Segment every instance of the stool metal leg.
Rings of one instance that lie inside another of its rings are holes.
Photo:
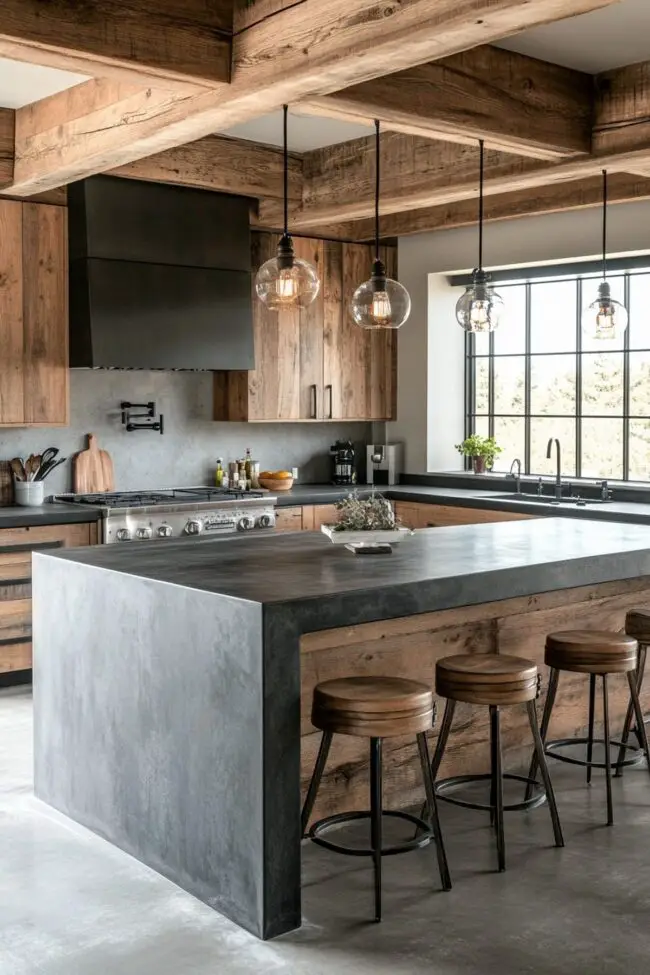
[[[540,733],[543,744],[545,743],[548,733],[553,708],[557,693],[560,672],[555,668],[551,668],[549,676],[549,681],[542,719]],[[538,761],[536,752],[534,751],[529,770],[528,777],[531,780],[535,780],[538,768]],[[532,797],[533,790],[533,786],[530,782],[526,788],[525,799],[528,800]]]
[[[626,713],[622,734],[620,739],[621,745],[617,759],[615,776],[619,777],[623,774],[623,768],[622,764],[625,754],[625,746],[628,742],[634,716],[634,703],[631,696]],[[635,677],[637,693],[639,695],[642,688],[645,670],[647,648],[645,644],[639,644],[638,661]],[[644,747],[639,734],[638,719],[635,729],[635,733],[640,747]]]
[[[490,825],[496,829],[496,809],[497,801],[496,778],[492,773],[490,787]],[[494,732],[494,726],[492,720],[490,720],[490,767],[492,771],[497,763],[496,744]]]
[[[589,684],[589,705],[588,728],[587,759],[588,763],[592,763],[593,753],[594,725],[595,715],[596,675],[591,673]],[[587,784],[591,784],[592,772],[591,764],[588,764],[587,767]]]
[[[436,748],[431,766],[431,772],[433,780],[435,781],[443,758],[451,729],[456,706],[456,702],[452,700],[447,699],[445,709]]]
[[[490,714],[491,736],[494,743],[494,761],[492,765],[492,777],[493,787],[496,799],[496,819],[498,866],[500,872],[505,871],[505,845],[504,824],[503,791],[502,762],[500,728],[500,714],[499,707],[495,705],[490,705],[489,710]]]
[[[428,818],[434,833],[439,871],[443,889],[450,890],[452,885],[444,846],[438,811],[430,762],[426,733],[418,733],[417,739],[426,797],[426,803],[429,814]]]
[[[611,773],[610,737],[607,674],[602,674],[603,696],[604,738],[607,799],[607,825],[612,825],[613,821],[613,807]],[[634,672],[630,672],[634,677]]]
[[[545,790],[551,817],[556,847],[563,847],[564,843],[562,830],[554,792],[538,724],[535,702],[530,700],[527,705],[529,720],[540,771]]]
[[[372,738],[370,742],[370,794],[371,816],[371,843],[373,860],[374,874],[375,921],[380,923],[382,906],[381,900],[382,836],[382,738]]]
[[[432,780],[435,782],[444,754],[452,725],[456,702],[449,699],[447,699],[444,713],[440,728],[437,744],[431,764],[431,772]],[[426,798],[420,813],[420,819],[430,821],[428,809],[429,804]]]
[[[305,836],[306,831],[313,809],[328,756],[333,736],[331,732],[323,732],[316,762],[306,797],[301,816],[301,836]]]
[[[645,755],[648,767],[650,773],[650,753],[648,739],[638,692],[638,682],[634,673],[629,671],[628,676],[632,704],[635,714],[637,735],[640,737],[640,741]]]

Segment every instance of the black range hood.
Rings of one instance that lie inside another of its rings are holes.
[[[166,369],[248,370],[254,368],[251,283],[249,199],[204,191],[114,177],[96,176],[68,187],[70,278],[70,363],[72,367]]]

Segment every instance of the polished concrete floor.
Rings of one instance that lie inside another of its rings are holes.
[[[142,865],[39,803],[31,794],[31,698],[25,690],[0,691],[0,975],[248,975],[512,975],[624,975],[646,975],[650,969],[650,778],[643,768],[628,770],[615,787],[616,825],[603,827],[605,797],[601,777],[587,790],[579,770],[554,765],[567,847],[555,850],[546,809],[507,816],[508,871],[494,874],[494,853],[484,816],[445,806],[442,813],[455,889],[445,895],[437,889],[433,851],[427,850],[385,860],[385,920],[380,926],[367,922],[371,912],[371,879],[366,861],[337,857],[308,844],[304,856],[304,925],[300,931],[270,943],[261,943]]]

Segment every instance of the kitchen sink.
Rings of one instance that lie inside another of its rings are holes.
[[[572,496],[563,497],[561,501],[557,501],[552,495],[542,495],[523,493],[510,492],[505,494],[495,494],[490,496],[490,499],[496,500],[515,501],[550,505],[592,505],[607,504],[611,503],[611,498],[607,501],[600,498],[584,498]],[[482,496],[487,500],[486,496]]]

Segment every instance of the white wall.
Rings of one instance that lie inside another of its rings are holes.
[[[463,435],[464,334],[455,321],[454,310],[459,291],[448,286],[447,274],[470,271],[476,261],[477,237],[475,226],[400,238],[398,244],[399,276],[413,298],[411,317],[398,334],[398,419],[389,425],[388,436],[391,441],[404,441],[406,445],[406,471],[410,473],[460,469],[459,457],[453,447]],[[600,247],[601,213],[597,207],[586,210],[489,223],[486,227],[485,242],[486,267],[497,268],[596,258]],[[609,256],[650,253],[650,201],[613,205],[608,212]]]

